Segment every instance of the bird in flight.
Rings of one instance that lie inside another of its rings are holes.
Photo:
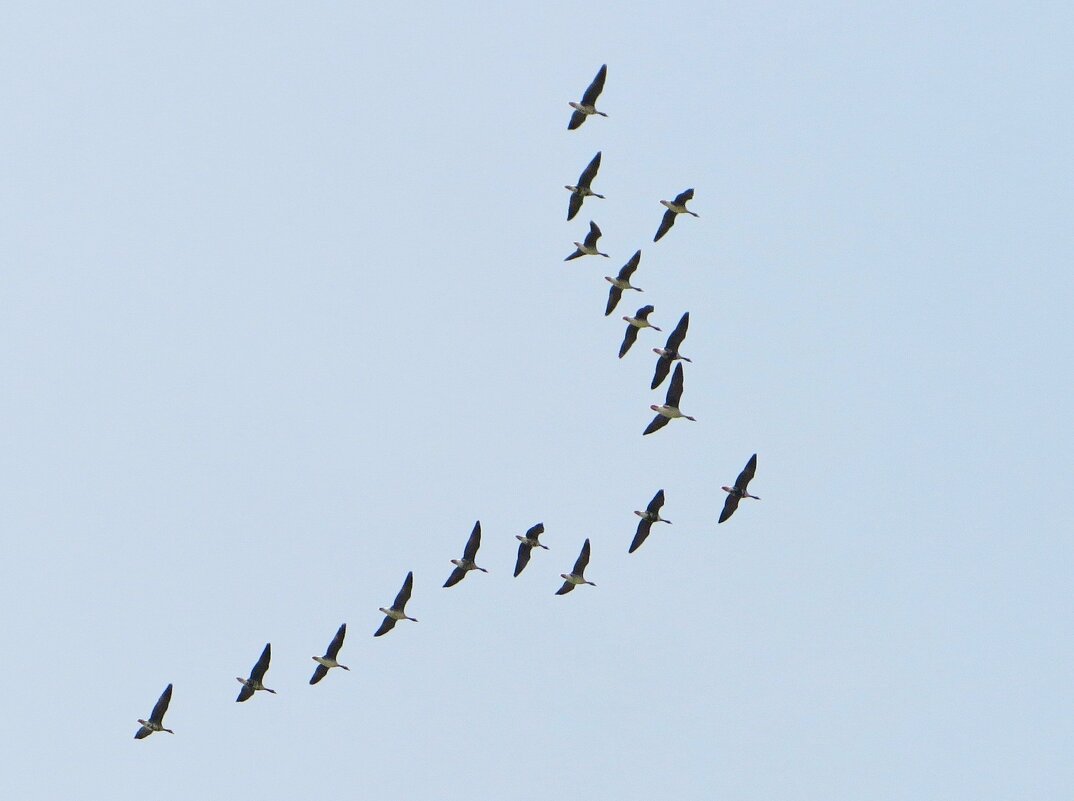
[[[648,322],[648,316],[655,310],[653,305],[647,305],[638,309],[636,313],[633,317],[625,316],[622,319],[628,323],[619,353],[620,360],[628,352],[635,342],[637,338],[639,330],[643,328],[651,328],[657,332],[662,330]]]
[[[617,306],[625,290],[644,291],[630,284],[630,278],[639,265],[642,251],[638,250],[621,269],[616,277],[605,276],[605,280],[611,284],[605,313],[608,317]]]
[[[256,691],[265,691],[273,694],[277,692],[263,685],[263,678],[269,667],[271,656],[271,644],[267,642],[257,662],[253,667],[247,680],[236,676],[238,682],[243,685],[236,699],[237,702],[244,702],[253,696]]]
[[[462,559],[454,559],[450,561],[456,566],[443,586],[447,588],[453,586],[461,581],[470,570],[477,570],[487,573],[487,570],[476,565],[475,561],[477,552],[480,546],[481,538],[481,528],[480,521],[477,521],[467,541]]]
[[[323,679],[331,668],[337,667],[349,671],[348,667],[338,662],[337,657],[346,635],[346,623],[342,623],[323,656],[315,656],[311,658],[319,664],[309,682],[312,686]]]
[[[593,80],[585,91],[580,102],[568,102],[574,110],[568,125],[568,130],[574,130],[580,127],[589,116],[596,114],[605,117],[609,116],[603,112],[596,110],[595,105],[596,101],[603,89],[607,72],[606,64],[601,66]]]
[[[680,214],[689,214],[695,217],[700,216],[686,208],[686,203],[693,198],[694,190],[690,188],[677,195],[673,201],[662,200],[659,202],[667,208],[665,212],[653,241],[657,242],[667,233],[674,224],[676,216]]]
[[[544,527],[543,523],[538,523],[527,530],[526,535],[515,535],[520,544],[513,576],[517,577],[527,565],[530,559],[532,549],[536,547],[548,550],[548,547],[539,542],[539,535],[544,532]]]
[[[590,558],[590,540],[587,538],[584,543],[571,573],[560,575],[564,580],[564,585],[554,594],[559,595],[563,595],[572,591],[576,585],[588,584],[592,586],[596,586],[594,582],[589,581],[584,578],[584,572]]]
[[[635,510],[635,514],[641,518],[639,522],[635,536],[627,552],[632,553],[638,549],[649,535],[652,525],[657,522],[664,522],[671,525],[671,521],[661,518],[659,512],[665,502],[664,489],[660,489],[654,496],[649,503],[645,511]]]
[[[563,260],[567,261],[587,255],[597,255],[608,257],[608,254],[600,252],[597,246],[597,242],[602,234],[600,228],[592,220],[590,223],[590,229],[583,242],[572,242],[576,246],[576,250]]]
[[[138,722],[141,726],[134,736],[135,739],[142,739],[155,732],[161,731],[174,734],[172,730],[163,727],[163,718],[168,708],[172,695],[172,684],[168,684],[156,703],[148,720],[139,719]]]
[[[747,486],[754,476],[757,463],[757,455],[753,454],[737,478],[733,487],[723,486],[722,489],[728,494],[718,522],[722,523],[732,516],[738,507],[741,498],[761,499],[757,496],[752,495],[747,492]]]
[[[659,356],[650,389],[655,389],[663,382],[670,370],[672,362],[676,360],[691,362],[691,359],[684,357],[678,351],[686,335],[689,323],[689,312],[685,312],[675,328],[668,337],[664,348],[654,348],[653,351]]]
[[[683,389],[683,370],[681,362],[676,366],[666,397],[666,401],[663,406],[651,405],[650,408],[657,413],[643,433],[645,435],[653,433],[666,425],[673,418],[684,418],[695,422],[695,418],[684,414],[678,409]]]
[[[603,195],[598,194],[591,189],[591,184],[599,169],[602,155],[599,150],[580,175],[577,185],[564,185],[570,192],[567,220],[572,220],[578,212],[587,196],[591,196],[604,199]]]
[[[379,611],[385,614],[384,620],[373,636],[379,637],[393,629],[398,620],[410,620],[414,622],[419,622],[405,614],[405,607],[411,596],[413,585],[413,574],[411,570],[407,575],[402,586],[390,608],[380,608]]]

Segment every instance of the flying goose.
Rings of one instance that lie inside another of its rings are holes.
[[[142,739],[155,732],[161,731],[174,734],[172,730],[163,727],[163,718],[169,706],[172,694],[172,684],[169,684],[162,693],[155,705],[148,720],[139,719],[138,722],[141,726],[134,736],[135,739]]]
[[[582,584],[588,584],[592,586],[596,586],[594,582],[588,581],[584,578],[584,571],[589,562],[590,554],[590,540],[587,538],[584,543],[580,553],[570,574],[561,574],[561,577],[565,580],[563,586],[554,594],[559,595],[563,595],[572,591],[575,586]]]
[[[597,255],[608,257],[608,254],[600,252],[597,246],[597,242],[602,234],[595,222],[591,221],[589,233],[586,236],[584,242],[573,242],[577,249],[564,260],[567,261],[586,255]]]
[[[346,623],[342,623],[323,656],[315,656],[311,658],[319,664],[309,682],[312,686],[322,680],[327,674],[329,669],[337,667],[349,671],[348,667],[338,662],[337,657],[346,635]]]
[[[676,216],[683,213],[698,217],[696,213],[686,208],[686,203],[693,198],[694,189],[690,188],[677,195],[673,201],[662,200],[659,202],[667,208],[665,212],[653,241],[655,242],[660,240],[674,224]]]
[[[264,691],[275,694],[276,691],[264,686],[263,678],[269,667],[271,656],[271,644],[267,642],[262,653],[256,664],[252,668],[248,679],[236,677],[239,682],[243,685],[236,699],[237,702],[244,702],[254,695],[256,691]]]
[[[696,418],[683,414],[678,408],[683,388],[683,369],[681,361],[676,367],[672,380],[666,395],[666,402],[663,406],[651,405],[651,409],[658,413],[642,433],[646,435],[654,432],[665,426],[671,419],[681,417],[692,421]]]
[[[611,284],[609,292],[605,316],[609,316],[619,303],[624,290],[644,291],[639,288],[631,285],[629,279],[639,265],[642,251],[638,250],[621,269],[616,277],[605,276],[605,280]]]
[[[654,496],[644,512],[635,510],[635,514],[641,518],[638,525],[636,533],[628,552],[632,553],[639,548],[648,536],[653,523],[658,522],[672,523],[668,520],[660,517],[659,512],[664,503],[664,492],[662,488]]]
[[[520,544],[513,576],[518,577],[529,561],[531,556],[531,552],[534,547],[542,548],[548,550],[547,546],[540,543],[538,539],[540,534],[544,532],[544,527],[543,523],[538,523],[527,530],[526,535],[515,535]]]
[[[723,486],[722,488],[728,495],[718,522],[721,523],[730,518],[737,508],[742,498],[761,499],[757,496],[752,495],[747,492],[747,486],[754,476],[757,462],[757,455],[753,454],[737,478],[733,487]]]
[[[477,521],[467,541],[462,559],[454,559],[450,561],[456,566],[444,584],[445,588],[453,586],[461,581],[470,570],[477,570],[487,573],[487,570],[476,565],[475,560],[477,552],[480,546],[481,536],[481,530],[480,521]]]
[[[659,355],[650,389],[656,389],[664,380],[670,370],[672,362],[676,360],[691,362],[691,360],[681,355],[678,350],[686,335],[689,323],[689,312],[685,312],[668,338],[664,348],[654,348],[653,352]]]
[[[593,192],[590,186],[592,181],[595,177],[600,166],[602,153],[598,151],[581,174],[576,185],[565,185],[566,189],[570,190],[569,206],[567,220],[572,220],[580,209],[586,196],[593,196],[604,200],[604,196]]]
[[[568,130],[575,130],[581,126],[588,116],[596,114],[605,117],[609,115],[596,110],[595,103],[602,91],[607,71],[606,64],[601,66],[593,80],[585,91],[579,104],[572,101],[568,103],[574,110],[568,125]]]
[[[662,330],[648,322],[648,315],[654,311],[654,306],[650,305],[646,305],[638,309],[634,317],[624,316],[622,319],[628,323],[624,338],[619,353],[619,358],[622,358],[630,349],[637,339],[639,329],[648,327],[658,332]]]
[[[398,620],[410,620],[414,622],[419,622],[405,614],[405,607],[411,596],[413,584],[413,574],[411,570],[407,575],[401,588],[397,595],[393,604],[390,608],[380,608],[379,611],[385,614],[384,620],[373,636],[380,637],[392,629]]]

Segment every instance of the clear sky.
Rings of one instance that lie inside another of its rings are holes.
[[[1068,4],[807,3],[478,4],[13,2],[0,9],[0,165],[0,431],[2,796],[14,799],[368,798],[373,799],[1065,799],[1074,791],[1071,433],[1074,14]],[[666,332],[689,309],[684,410],[698,418],[640,436],[662,394],[648,389],[660,335],[647,331],[620,361],[623,321],[643,301]],[[717,528],[723,492],[754,451],[759,457],[754,500]],[[602,62],[609,65],[600,118],[568,133],[569,111]],[[641,247],[638,287],[610,319],[603,316],[609,276]],[[483,526],[482,573],[441,589],[476,518]],[[596,151],[604,152],[594,199],[568,224],[566,190]],[[371,636],[409,569],[416,575],[409,622],[379,640]],[[270,640],[274,658],[265,682],[279,691],[236,705],[237,683]],[[654,246],[662,199],[690,186],[696,211]],[[669,520],[628,556],[640,508],[662,487]],[[167,682],[175,685],[167,734],[131,739]],[[514,579],[515,535],[540,520],[548,546]],[[313,661],[346,620],[341,670],[310,688]],[[588,536],[593,587],[552,595]],[[563,261],[592,218],[610,257]]]

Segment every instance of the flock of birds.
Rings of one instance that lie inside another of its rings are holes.
[[[661,385],[677,361],[664,404],[650,406],[656,415],[643,432],[646,436],[660,429],[676,418],[696,419],[682,413],[679,407],[684,381],[683,362],[692,362],[679,352],[689,325],[689,312],[685,312],[662,348],[652,348],[658,357],[651,386],[653,390]],[[568,103],[574,110],[568,124],[568,130],[576,130],[591,116],[609,116],[595,107],[604,85],[608,68],[603,64],[579,102]],[[475,563],[481,542],[481,523],[477,521],[464,547],[462,557],[450,561],[455,566],[442,587],[448,588],[460,583],[470,571],[489,572]],[[734,513],[743,498],[760,499],[747,491],[756,470],[757,456],[753,453],[733,485],[721,487],[728,494],[718,522],[723,523]],[[378,609],[385,617],[373,636],[380,637],[391,631],[400,620],[418,621],[404,611],[413,591],[413,571],[408,573],[391,606]],[[570,192],[567,220],[573,220],[587,197],[604,198],[590,188],[602,162],[599,151],[582,172],[576,185],[565,185]],[[271,661],[271,643],[267,643],[246,678],[236,677],[241,686],[236,702],[245,702],[260,691],[276,694],[263,683]],[[654,523],[671,523],[659,515],[665,501],[664,490],[660,488],[643,511],[634,511],[640,519],[628,553],[634,553],[646,540]],[[347,625],[342,623],[323,655],[311,657],[317,664],[309,682],[312,686],[324,679],[332,668],[350,669],[337,660],[346,636]],[[611,285],[605,315],[613,313],[625,290],[643,291],[629,282],[640,262],[641,253],[639,249],[621,269],[616,277],[604,276]],[[172,697],[173,685],[169,683],[156,703],[148,719],[141,719],[134,739],[143,739],[155,732],[175,733],[162,725]],[[597,586],[584,575],[590,559],[591,545],[587,537],[570,573],[559,574],[564,583],[554,594],[565,595],[580,585]],[[693,188],[680,192],[672,201],[659,201],[666,209],[653,240],[657,242],[671,229],[678,215],[687,214],[699,217],[685,205],[693,196]],[[537,523],[521,535],[516,535],[519,545],[514,574],[517,578],[530,561],[533,548],[548,549],[539,539],[544,530],[544,523]],[[655,307],[646,304],[632,316],[623,316],[628,325],[619,353],[621,359],[635,343],[641,328],[662,331],[647,320]],[[583,242],[575,242],[576,250],[566,257],[567,261],[589,255],[609,256],[596,247],[602,231],[593,221]]]

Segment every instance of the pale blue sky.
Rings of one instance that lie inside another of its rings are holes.
[[[344,797],[415,799],[1069,799],[1074,788],[1071,437],[1072,104],[1074,14],[1067,4],[738,4],[557,4],[488,10],[403,3],[47,3],[7,4],[0,12],[0,247],[5,279],[0,298],[0,493],[4,797],[142,799]],[[659,336],[647,331],[621,362],[622,321],[642,300],[664,328],[691,311],[684,409],[699,419],[640,436],[663,392],[648,391]],[[717,529],[723,492],[753,451],[760,455],[753,501]],[[569,107],[604,61],[610,66],[599,118],[568,133]],[[483,522],[482,574],[440,589],[476,518]],[[414,623],[371,637],[407,570],[415,570]],[[628,557],[638,509],[663,486],[671,521]],[[604,154],[595,198],[568,224],[566,190],[597,149]],[[608,320],[605,281],[640,246],[639,287]],[[343,620],[350,632],[340,658],[353,669],[308,687],[314,662]],[[235,704],[236,684],[271,640],[270,695]],[[691,185],[697,213],[653,245],[664,199]],[[131,739],[166,683],[175,683],[168,735]],[[592,538],[591,588],[553,596],[585,537]],[[549,548],[511,578],[518,533],[542,519]],[[562,262],[593,218],[611,258]]]

